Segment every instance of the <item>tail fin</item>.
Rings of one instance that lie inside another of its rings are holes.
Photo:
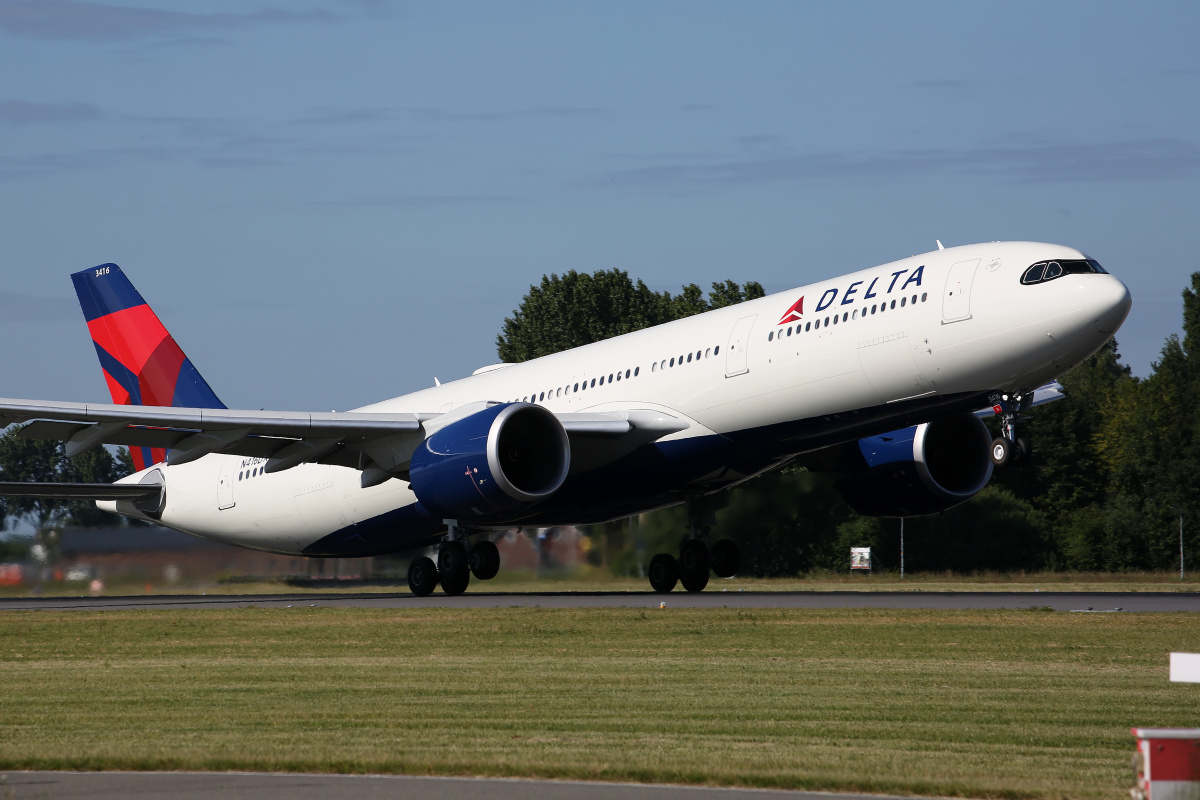
[[[117,265],[109,263],[75,273],[71,277],[114,403],[126,405],[150,405],[201,408],[226,408],[182,351],[158,318]],[[130,448],[134,463],[139,470],[165,459],[165,449]]]

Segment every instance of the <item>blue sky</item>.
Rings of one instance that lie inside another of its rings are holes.
[[[776,291],[947,245],[1002,239],[1049,240],[1082,248],[1131,285],[1135,308],[1118,338],[1126,360],[1143,376],[1181,319],[1179,292],[1196,269],[1200,167],[1200,6],[1194,3],[481,2],[142,3],[0,0],[0,325],[3,396],[107,402],[107,394],[67,275],[108,260],[120,263],[227,405],[246,408],[345,409],[464,375],[496,359],[494,341],[502,321],[543,273],[620,267],[659,290],[722,279],[755,280]]]

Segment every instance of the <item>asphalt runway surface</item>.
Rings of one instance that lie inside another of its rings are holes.
[[[661,602],[668,608],[784,608],[807,609],[848,608],[925,609],[943,610],[1048,608],[1069,612],[1200,612],[1200,593],[1142,592],[875,592],[709,591],[699,593],[673,592],[665,595],[652,592],[556,592],[534,593],[471,592],[452,598],[439,593],[419,599],[406,591],[394,593],[282,594],[260,595],[172,595],[108,597],[42,597],[0,598],[0,610],[70,609],[77,610],[190,609],[265,607],[453,608],[494,608],[517,607],[563,608],[658,608]]]
[[[353,797],[357,800],[375,800],[379,798],[412,798],[422,800],[889,800],[884,796],[635,784],[467,778],[249,773],[9,772],[0,774],[0,797],[13,800],[34,800],[41,797],[61,800],[115,800],[144,797],[219,797],[229,800],[304,800],[337,797]]]

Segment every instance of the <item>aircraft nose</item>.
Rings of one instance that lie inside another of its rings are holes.
[[[1100,280],[1087,286],[1087,304],[1093,316],[1095,330],[1100,334],[1111,335],[1119,328],[1126,318],[1131,308],[1132,300],[1129,290],[1120,280],[1110,275],[1097,276]]]

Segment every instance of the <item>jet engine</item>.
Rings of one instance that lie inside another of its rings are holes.
[[[964,414],[861,440],[843,452],[839,469],[843,474],[835,484],[848,503],[860,514],[885,517],[919,516],[943,511],[967,500],[986,487],[994,467],[989,453],[992,436],[982,421],[972,414]]]
[[[554,493],[565,480],[570,464],[570,445],[562,425],[554,415],[543,407],[526,403],[511,403],[494,405],[439,429],[427,438],[412,456],[409,474],[411,487],[422,505],[443,518],[456,520],[489,519],[535,504]]]

